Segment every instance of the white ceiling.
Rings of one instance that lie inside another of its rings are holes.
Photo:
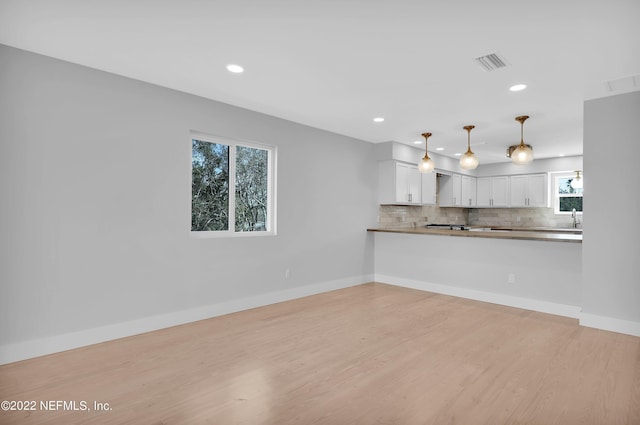
[[[470,143],[483,164],[504,161],[506,146],[519,142],[520,128],[514,116],[531,115],[524,128],[525,142],[533,145],[536,158],[582,154],[582,116],[584,100],[640,89],[640,0],[539,0],[535,1],[505,0],[209,0],[0,0],[0,43],[198,95],[375,143],[390,140],[411,144],[425,131],[433,132],[428,148],[445,147],[441,154],[449,155],[466,150],[466,125],[474,124]],[[507,60],[509,67],[485,73],[473,58],[496,52]],[[244,66],[244,74],[231,74],[224,67],[231,62]],[[516,82],[529,85],[525,92],[511,93],[507,88]],[[384,116],[385,123],[373,124],[373,117]],[[617,79],[612,92],[604,83]]]

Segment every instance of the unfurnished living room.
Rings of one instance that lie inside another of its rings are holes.
[[[640,250],[638,179],[640,96],[640,2],[634,0],[541,2],[507,1],[411,1],[201,0],[163,1],[0,0],[0,425],[8,424],[326,424],[639,425],[640,421]]]

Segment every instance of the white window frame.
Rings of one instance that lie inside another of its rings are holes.
[[[210,143],[227,145],[229,149],[229,202],[228,209],[229,225],[227,230],[213,231],[197,231],[191,230],[191,213],[189,215],[189,231],[192,236],[202,238],[233,237],[250,237],[273,236],[277,235],[276,202],[276,188],[277,148],[276,146],[250,141],[239,140],[192,131],[189,138],[189,143],[190,165],[192,160],[192,139]],[[266,231],[235,231],[235,208],[236,148],[238,146],[266,150],[268,154],[267,179],[268,183],[267,194],[267,222],[265,223]],[[193,193],[189,200],[190,202],[189,211],[191,212],[192,198]]]
[[[575,178],[576,174],[575,170],[570,172],[562,172],[552,173],[553,178],[549,180],[551,180],[552,186],[550,192],[552,195],[553,199],[554,214],[560,216],[565,216],[573,214],[571,211],[560,211],[560,198],[565,197],[583,197],[583,194],[578,194],[564,195],[559,194],[557,188],[558,188],[559,180],[563,178]],[[577,211],[576,214],[580,216],[584,213],[581,211]]]

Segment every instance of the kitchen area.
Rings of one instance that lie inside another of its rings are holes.
[[[553,206],[559,200],[553,197],[556,185],[554,175],[574,173],[582,167],[582,156],[541,159],[524,167],[507,163],[494,163],[481,166],[473,170],[473,174],[460,168],[457,161],[445,156],[431,154],[437,157],[438,168],[428,173],[420,173],[415,163],[419,160],[420,151],[399,143],[389,142],[377,146],[378,171],[378,230],[395,230],[411,228],[421,230],[520,231],[551,232],[582,235],[582,187],[578,190],[580,198],[578,211]],[[580,184],[584,178],[580,175]]]
[[[432,173],[416,173],[414,168],[421,155],[420,151],[410,146],[390,142],[377,145],[379,206],[377,225],[367,230],[375,240],[376,281],[439,293],[576,318],[580,312],[580,286],[582,275],[582,213],[570,211],[558,213],[553,194],[557,175],[582,169],[582,157],[537,159],[529,165],[523,166],[505,162],[483,165],[471,171],[461,169],[456,159],[431,153],[438,165]]]

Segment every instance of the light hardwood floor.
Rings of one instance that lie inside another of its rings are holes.
[[[0,367],[0,400],[38,401],[37,412],[0,412],[0,424],[11,424],[328,424],[425,424],[640,425],[640,338],[581,327],[572,319],[380,284],[370,284],[354,287],[8,365]],[[51,400],[86,401],[91,411],[42,411],[38,403]],[[110,411],[93,411],[93,401],[109,403]]]

